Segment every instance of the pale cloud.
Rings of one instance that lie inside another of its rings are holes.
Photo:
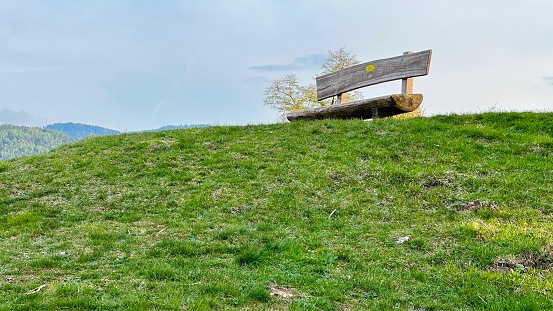
[[[553,85],[553,76],[545,76],[547,77],[543,77],[543,78],[546,82],[547,83],[551,85]]]
[[[266,71],[270,72],[279,71],[296,71],[316,69],[320,69],[325,59],[325,54],[313,54],[303,57],[297,57],[291,62],[287,64],[274,64],[254,66],[251,66],[247,69],[255,71]]]
[[[157,115],[159,111],[163,106],[166,100],[164,99],[163,99],[159,101],[155,106],[153,110],[153,114],[156,115]]]

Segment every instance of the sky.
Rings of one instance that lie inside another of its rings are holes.
[[[553,111],[553,0],[464,0],[460,1],[420,0],[160,0],[80,0],[0,0],[0,122],[40,125],[57,122],[75,122],[101,126],[122,131],[144,130],[169,125],[193,124],[236,125],[280,122],[278,112],[263,105],[264,91],[275,80],[294,73],[304,85],[313,84],[328,53],[344,47],[363,62],[400,55],[406,51],[433,50],[429,76],[414,78],[414,91],[424,95],[423,114],[475,113],[491,111]],[[366,98],[400,92],[401,80],[363,88]]]

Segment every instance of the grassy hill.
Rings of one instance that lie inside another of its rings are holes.
[[[553,310],[553,113],[491,113],[478,115],[446,116],[400,120],[299,122],[288,124],[208,128],[90,138],[56,149],[48,154],[0,162],[0,276],[1,310],[261,310]]]

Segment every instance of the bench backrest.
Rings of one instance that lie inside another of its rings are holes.
[[[415,53],[406,53],[400,56],[363,63],[322,76],[316,78],[317,90],[317,99],[321,100],[335,96],[363,87],[390,81],[428,75],[432,51],[432,49]]]

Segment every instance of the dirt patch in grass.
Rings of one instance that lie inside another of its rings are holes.
[[[208,150],[213,151],[217,150],[216,149],[215,143],[210,141],[206,141],[208,142],[204,142],[204,144]]]
[[[424,186],[424,187],[428,189],[444,186],[449,186],[453,184],[455,180],[452,178],[438,178],[432,177],[425,181]]]
[[[518,256],[502,257],[498,258],[494,263],[494,270],[506,273],[510,272],[511,270],[516,271],[522,273],[529,269],[534,269],[543,270],[548,269],[553,267],[553,245],[549,245],[542,248],[540,252],[534,252],[523,254]]]
[[[270,283],[269,285],[270,291],[270,295],[279,299],[289,301],[293,299],[293,298],[297,298],[302,296],[300,292],[296,289],[292,287],[290,287],[280,286],[274,283]]]
[[[461,203],[457,202],[452,204],[449,204],[448,207],[449,208],[462,213],[474,212],[478,211],[482,209],[495,210],[497,210],[497,206],[495,203],[491,203],[483,202],[479,200],[475,200],[470,202],[465,203]]]

